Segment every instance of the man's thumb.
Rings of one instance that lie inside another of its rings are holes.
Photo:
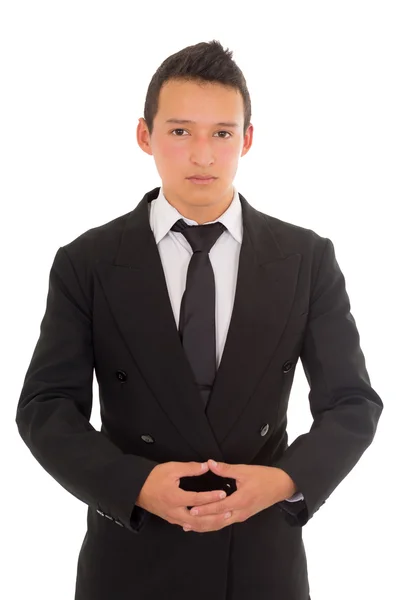
[[[201,463],[191,461],[191,473],[194,475],[199,475],[209,470],[209,466],[207,462]]]
[[[194,461],[189,461],[187,462],[182,462],[178,463],[178,470],[177,468],[178,477],[193,476],[201,475],[209,470],[208,462],[201,463]]]

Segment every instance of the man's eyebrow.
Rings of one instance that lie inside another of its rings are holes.
[[[197,123],[191,120],[181,119],[179,119],[172,118],[165,121],[166,123],[183,124],[195,124]],[[239,127],[239,124],[235,122],[220,122],[213,125],[216,126],[220,126],[232,128],[236,128]]]

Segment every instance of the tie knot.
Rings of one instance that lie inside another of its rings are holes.
[[[222,223],[218,221],[214,223],[201,225],[190,225],[185,222],[184,219],[180,219],[172,226],[171,230],[179,232],[183,234],[191,246],[194,253],[200,251],[209,253],[212,247],[226,228]]]

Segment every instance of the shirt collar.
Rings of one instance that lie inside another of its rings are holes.
[[[158,197],[150,203],[150,226],[155,237],[156,245],[169,232],[171,228],[178,219],[182,218],[190,225],[199,225],[196,221],[186,218],[174,207],[168,202],[164,195],[162,187],[160,189]],[[233,185],[234,193],[232,201],[224,213],[218,219],[207,223],[211,223],[219,221],[223,223],[233,237],[241,244],[243,235],[242,211],[240,199],[236,188]]]

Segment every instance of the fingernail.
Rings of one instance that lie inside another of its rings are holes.
[[[214,467],[218,466],[218,463],[215,461],[211,459],[211,464],[212,462],[213,466],[216,466]]]
[[[192,509],[191,512],[192,515],[197,515],[198,513],[198,509]]]
[[[225,512],[224,518],[229,518],[231,516],[231,512],[227,512],[226,514]]]
[[[224,491],[219,494],[220,499],[224,499],[226,496],[226,491],[225,493]]]

